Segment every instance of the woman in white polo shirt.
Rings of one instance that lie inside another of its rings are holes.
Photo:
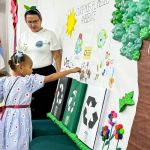
[[[42,21],[42,17],[40,13],[35,7],[31,7],[28,11],[25,12],[25,20],[30,30],[28,32],[24,32],[21,36],[19,40],[18,46],[18,50],[22,51],[26,54],[30,56],[33,62],[33,74],[37,73],[43,75],[47,75],[56,72],[60,71],[61,63],[61,56],[60,49],[61,49],[58,43],[55,33],[49,30],[45,29],[41,26]],[[46,119],[46,112],[50,112],[53,101],[56,88],[57,84],[57,81],[49,83],[48,83],[41,89],[33,94],[32,102],[31,106],[32,114],[32,119]],[[52,65],[53,63],[53,59],[55,60],[56,68]]]

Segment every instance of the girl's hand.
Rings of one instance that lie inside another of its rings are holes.
[[[81,70],[82,69],[78,67],[76,67],[72,69],[71,70],[72,73],[80,72]]]

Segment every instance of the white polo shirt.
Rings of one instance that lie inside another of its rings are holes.
[[[17,50],[21,51],[28,55],[32,59],[33,63],[33,69],[40,68],[48,66],[53,63],[53,60],[51,51],[55,51],[61,49],[55,34],[54,32],[46,29],[42,29],[38,32],[31,32],[33,31],[24,32],[21,36],[19,40],[18,47],[17,45]]]

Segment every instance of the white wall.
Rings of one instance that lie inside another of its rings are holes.
[[[11,0],[0,0],[0,38],[2,42],[2,46],[4,50],[4,59],[6,66],[5,71],[6,69],[9,73],[10,72],[8,64],[8,61],[13,52],[14,36],[14,34],[12,22],[12,14],[10,13],[11,9]],[[18,17],[17,34],[17,38],[19,38],[20,34],[21,33],[25,30],[27,30],[27,27],[24,20],[24,14],[25,10],[24,8],[24,4],[31,6],[32,5],[36,5],[38,1],[39,0],[20,0],[22,1],[18,1],[19,8],[18,11]]]
[[[2,46],[4,50],[4,54],[3,52],[4,56],[5,64],[7,64],[7,54],[8,50],[7,52],[7,45],[6,47],[7,43],[6,40],[7,42],[6,37],[6,24],[5,26],[6,20],[6,12],[5,14],[6,7],[5,9],[6,5],[6,2],[3,0],[1,1],[0,2],[0,39],[2,43]]]
[[[18,33],[17,31],[18,36],[17,39],[19,39],[21,33],[27,30],[28,28],[25,21],[24,16],[26,9],[25,11],[24,5],[33,6],[37,6],[38,0],[22,0],[18,1],[19,8],[18,11],[18,28],[17,26]]]

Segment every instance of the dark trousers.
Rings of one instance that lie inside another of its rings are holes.
[[[46,113],[50,112],[54,98],[55,92],[57,85],[58,80],[56,81],[50,82],[45,84],[43,88],[40,89],[34,93],[33,92],[31,107],[32,115],[32,119],[47,119]],[[33,74],[37,74],[35,73],[42,75],[49,75],[56,72],[56,71],[53,65],[52,65],[42,68],[37,69],[33,69]]]

